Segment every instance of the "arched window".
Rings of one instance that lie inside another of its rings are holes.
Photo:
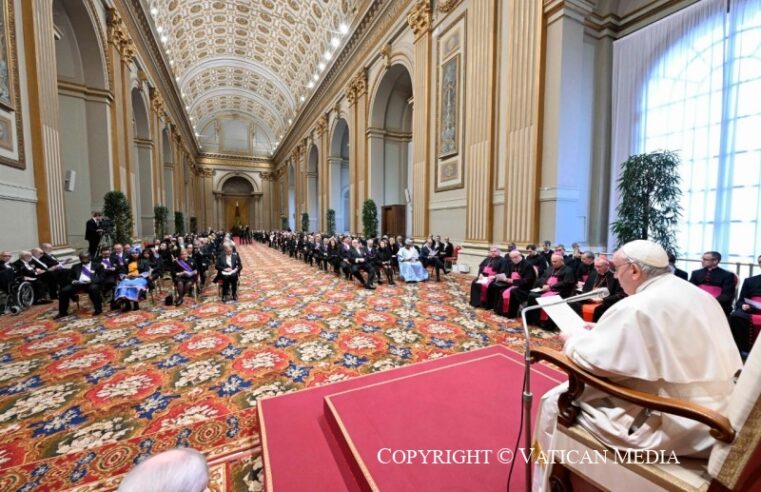
[[[723,0],[724,7],[688,26],[684,35],[654,56],[635,102],[639,106],[631,109],[639,115],[634,131],[634,154],[663,149],[676,150],[680,154],[684,214],[677,234],[680,252],[694,257],[708,250],[717,250],[732,260],[753,261],[761,251],[761,0]]]

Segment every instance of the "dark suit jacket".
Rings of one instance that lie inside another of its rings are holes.
[[[509,277],[513,272],[517,272],[522,277],[518,280],[514,280],[511,285],[525,291],[530,290],[533,286],[537,277],[535,270],[531,263],[524,258],[518,265],[512,263],[512,261],[507,260],[509,264],[507,269],[508,271],[504,273]]]
[[[103,272],[103,268],[101,264],[91,260],[90,267],[93,275],[92,278],[92,284],[100,284],[102,280]],[[68,283],[72,283],[79,280],[82,270],[83,265],[81,263],[75,265],[71,268]]]
[[[488,257],[482,261],[479,266],[478,275],[483,274],[484,269],[489,265],[491,265],[493,270],[497,273],[505,273],[507,267],[505,257],[498,257],[493,259],[490,257]]]
[[[30,278],[38,278],[35,270],[35,263],[32,261],[29,262],[31,269],[27,268],[24,264],[20,258],[12,264],[17,276],[18,275]]]
[[[597,271],[595,269],[589,276],[583,287],[582,292],[588,292],[594,289],[603,287],[607,287],[610,293],[609,297],[618,296],[623,292],[618,281],[610,269],[601,279]]]
[[[549,289],[559,293],[562,298],[569,297],[574,291],[576,283],[574,273],[570,267],[566,265],[557,270],[549,268],[542,277],[537,280],[536,287],[541,287],[548,283],[549,277],[557,277],[557,282]]]
[[[678,277],[686,281],[688,280],[688,276],[687,272],[678,268],[675,268],[673,273]]]
[[[227,262],[227,257],[224,252],[218,256],[216,264],[216,269],[219,273],[223,271],[228,267]],[[243,267],[239,257],[236,253],[232,253],[231,258],[231,262],[232,268],[238,268],[238,275],[242,271]]]
[[[90,241],[97,241],[100,239],[100,235],[98,232],[99,227],[94,218],[90,218],[86,223],[86,227],[85,240],[89,242]]]
[[[736,305],[736,309],[741,309],[741,305],[745,303],[744,298],[751,298],[755,296],[761,296],[761,274],[759,274],[744,280]],[[750,313],[756,314],[760,311],[751,307]]]

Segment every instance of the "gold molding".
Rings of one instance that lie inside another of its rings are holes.
[[[108,37],[108,42],[116,47],[123,61],[128,64],[132,62],[136,56],[136,50],[135,45],[121,17],[115,8],[108,8],[107,13]]]
[[[438,5],[438,11],[445,14],[450,12],[456,8],[462,0],[441,0]]]
[[[412,30],[416,39],[420,36],[429,32],[432,24],[432,14],[430,4],[428,0],[419,0],[411,10],[407,17],[407,22]]]

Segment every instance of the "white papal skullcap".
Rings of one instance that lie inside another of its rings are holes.
[[[642,264],[657,268],[663,268],[668,266],[668,255],[662,246],[654,242],[646,240],[635,240],[625,244],[621,249],[625,255],[634,260],[641,262]]]

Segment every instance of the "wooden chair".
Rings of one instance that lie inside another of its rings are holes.
[[[717,440],[707,460],[679,457],[679,463],[651,464],[610,462],[602,463],[554,464],[550,481],[552,489],[564,491],[599,490],[652,491],[656,490],[679,491],[742,491],[761,490],[761,348],[757,347],[751,352],[733,392],[725,415],[689,402],[647,394],[617,385],[587,372],[562,353],[543,347],[531,350],[533,362],[544,360],[556,365],[569,376],[568,391],[560,396],[558,403],[560,413],[558,420],[556,450],[576,450],[580,453],[614,453],[575,422],[580,410],[573,403],[582,393],[586,384],[643,407],[697,421],[709,427],[711,435]]]
[[[449,257],[445,257],[444,260],[445,267],[446,267],[451,270],[452,269],[452,265],[457,262],[459,255],[461,249],[462,249],[460,245],[456,245],[453,252],[453,256]]]

